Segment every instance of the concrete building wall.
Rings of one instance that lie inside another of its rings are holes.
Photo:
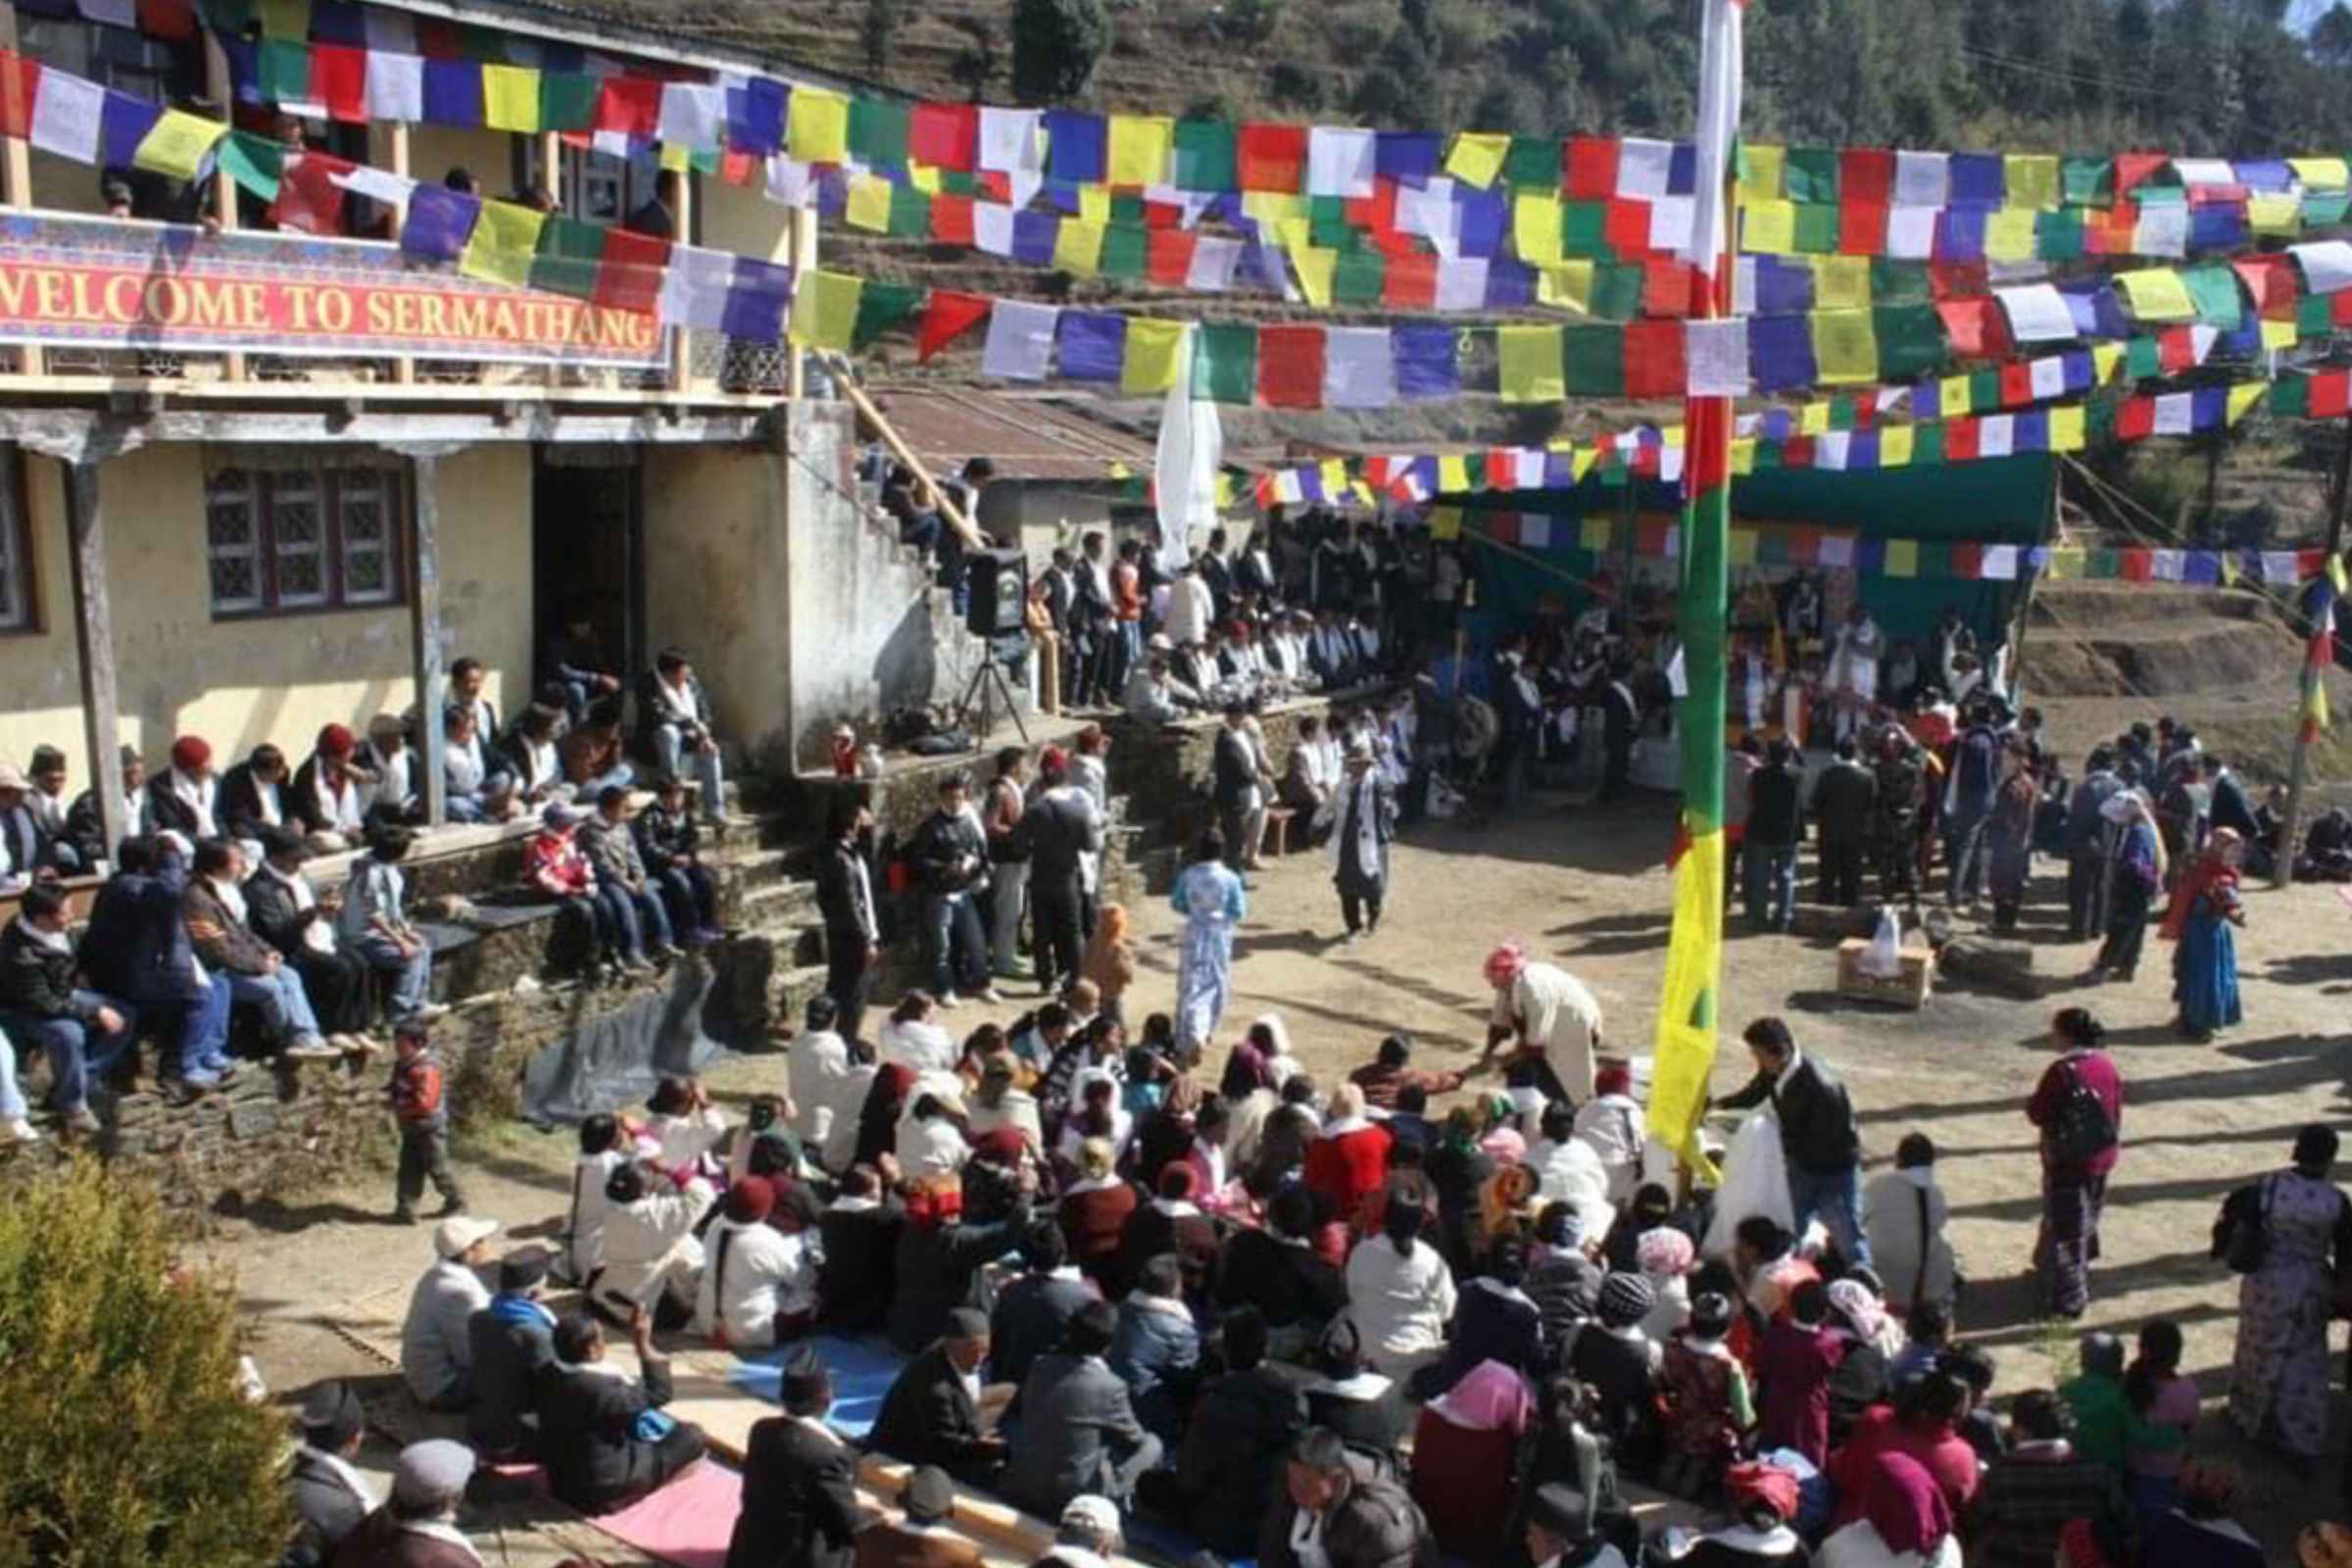
[[[787,568],[786,526],[776,453],[752,447],[649,448],[644,481],[649,650],[674,643],[688,649],[714,706],[720,733],[757,756],[790,740],[785,727],[788,699]]]
[[[177,733],[202,734],[224,762],[266,740],[306,756],[319,726],[331,721],[360,724],[378,711],[402,711],[414,702],[408,606],[216,621],[208,606],[202,452],[194,445],[146,448],[107,464],[100,473],[124,739],[157,762]],[[441,546],[445,658],[471,653],[490,666],[490,693],[505,712],[528,686],[531,619],[530,452],[516,445],[470,450],[441,463]],[[0,757],[23,762],[40,741],[63,746],[83,774],[81,715],[61,465],[27,457],[28,520],[42,631],[0,639],[0,689],[10,697],[0,715]]]

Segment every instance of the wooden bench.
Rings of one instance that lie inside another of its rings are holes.
[[[1271,853],[1277,856],[1287,856],[1289,852],[1289,827],[1298,813],[1295,808],[1277,805],[1267,808],[1258,849],[1261,856],[1269,852],[1267,846],[1272,845]]]

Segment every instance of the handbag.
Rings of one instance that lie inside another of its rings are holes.
[[[2250,1274],[2259,1270],[2266,1259],[2269,1241],[2269,1217],[2276,1177],[2237,1189],[2229,1195],[2214,1227],[2211,1255],[2222,1260],[2233,1273]]]

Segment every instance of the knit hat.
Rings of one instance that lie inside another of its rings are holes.
[[[1627,1328],[1639,1322],[1656,1305],[1656,1293],[1646,1278],[1641,1274],[1617,1272],[1609,1274],[1602,1283],[1597,1303],[1597,1314],[1605,1328]]]
[[[462,1495],[475,1469],[474,1452],[464,1444],[446,1439],[433,1439],[408,1446],[397,1458],[393,1487],[393,1501],[408,1508],[420,1508]]]
[[[170,753],[172,765],[183,772],[192,773],[202,770],[210,764],[212,754],[210,744],[199,736],[181,736],[172,743]]]
[[[1662,1226],[1642,1232],[1636,1240],[1636,1258],[1638,1266],[1644,1276],[1668,1277],[1689,1273],[1695,1263],[1695,1250],[1688,1234],[1669,1226]]]
[[[320,754],[333,758],[348,758],[356,749],[356,739],[350,727],[337,723],[331,723],[321,727],[318,734],[316,748]]]
[[[724,1200],[725,1217],[736,1224],[751,1225],[764,1221],[772,1211],[776,1202],[776,1187],[770,1179],[762,1176],[746,1176],[730,1188]]]
[[[936,1465],[923,1465],[912,1469],[901,1494],[901,1505],[910,1523],[930,1524],[947,1518],[952,1511],[955,1497],[954,1483],[948,1472]]]
[[[1007,1124],[994,1128],[974,1139],[971,1148],[973,1157],[992,1164],[1008,1166],[1017,1164],[1025,1152],[1026,1142],[1018,1127]]]

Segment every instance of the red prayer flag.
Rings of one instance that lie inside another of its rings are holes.
[[[976,106],[969,104],[925,103],[917,104],[910,114],[907,145],[909,158],[916,163],[958,172],[970,172],[976,160],[978,119]]]
[[[425,59],[454,60],[468,58],[464,27],[454,21],[426,16],[416,16],[412,24],[419,55]]]
[[[1851,256],[1878,256],[1885,252],[1888,212],[1888,206],[1883,202],[1862,202],[1849,199],[1840,203],[1838,248],[1840,254]]]
[[[35,59],[0,49],[0,135],[20,139],[28,138],[32,110],[37,95],[41,67]]]
[[[918,361],[927,361],[962,334],[974,328],[989,317],[992,306],[988,297],[933,288],[918,331],[917,340]]]
[[[1697,308],[1704,276],[1696,269],[1670,256],[1657,255],[1645,258],[1642,311],[1644,316],[1679,319],[1690,316]]]
[[[1398,310],[1427,311],[1435,309],[1439,259],[1434,253],[1409,253],[1389,258],[1383,276],[1383,306]]]
[[[2297,302],[2295,274],[2292,266],[2284,256],[2269,255],[2241,259],[2230,264],[2256,304],[2257,313],[2267,319],[2291,320],[2295,318]]]
[[[1183,287],[1188,279],[1198,241],[1196,233],[1180,228],[1153,228],[1148,236],[1147,263],[1148,276],[1154,282],[1166,287]]]
[[[1422,238],[1392,229],[1373,230],[1370,243],[1386,258],[1396,259],[1434,254],[1428,251]]]
[[[1181,204],[1156,201],[1147,198],[1144,203],[1144,219],[1147,227],[1155,230],[1177,229],[1182,227],[1185,210]]]
[[[139,31],[146,36],[175,41],[192,42],[199,37],[198,24],[192,0],[136,0],[135,15]]]
[[[1239,128],[1236,151],[1238,183],[1242,189],[1297,194],[1302,189],[1308,127],[1247,122]]]
[[[2127,153],[2118,155],[2114,161],[2115,190],[2119,196],[2127,193],[2169,165],[2172,155],[2152,153]]]
[[[1989,292],[1988,265],[1983,260],[1966,261],[1945,259],[1931,262],[1929,271],[1932,297],[1938,301],[1956,297],[1984,296]]]
[[[2008,353],[2009,343],[2007,329],[1997,301],[1988,297],[1946,299],[1935,306],[1943,324],[1952,352],[1960,357],[1998,358]]]
[[[2147,582],[2153,579],[2153,551],[2146,547],[2130,547],[2119,552],[2120,574],[2125,581]]]
[[[1348,225],[1358,230],[1376,234],[1396,229],[1396,183],[1394,178],[1375,178],[1373,194],[1367,197],[1343,197],[1343,214]]]
[[[1788,564],[1792,565],[1813,565],[1818,564],[1820,545],[1823,529],[1799,526],[1787,530],[1785,536]]]
[[[1684,353],[1685,334],[1682,322],[1672,319],[1633,321],[1625,328],[1623,359],[1626,396],[1635,399],[1658,399],[1681,398],[1686,394],[1688,379]]]
[[[1258,397],[1269,407],[1320,409],[1325,368],[1325,330],[1319,325],[1271,325],[1258,328]]]
[[[2314,418],[2337,417],[2352,411],[2352,371],[2334,370],[2318,373],[2309,379],[2308,416]]]
[[[1891,202],[1895,156],[1891,150],[1875,148],[1847,148],[1839,154],[1839,194],[1842,202],[1884,208]]]
[[[2117,407],[2115,428],[2118,438],[2124,440],[2143,439],[2152,434],[2154,421],[2154,399],[2147,397],[2132,397],[2125,400]]]
[[[317,43],[311,46],[311,96],[325,107],[330,118],[349,122],[367,122],[367,50],[330,44]]]
[[[1563,196],[1567,199],[1581,201],[1605,201],[1616,196],[1620,145],[1617,137],[1574,136],[1567,139],[1563,149]]]
[[[2187,325],[2178,325],[2162,329],[2158,335],[2159,367],[2167,373],[2176,373],[2195,368],[2196,354],[2193,333]]]
[[[277,197],[269,212],[275,227],[322,237],[342,234],[341,214],[345,191],[332,180],[334,175],[347,174],[357,166],[320,153],[306,153],[284,159]]]
[[[2114,207],[2104,213],[2092,208],[2085,214],[2084,238],[2086,255],[2129,256],[2134,254],[2136,242],[2137,203],[2120,199]]]
[[[1782,460],[1784,467],[1798,468],[1809,468],[1815,466],[1816,440],[1812,436],[1793,435],[1783,441]]]
[[[941,243],[969,248],[976,243],[974,224],[975,201],[971,196],[943,191],[932,195],[930,203],[930,220],[932,237]]]
[[[1664,555],[1669,524],[1665,520],[1651,517],[1642,517],[1636,523],[1637,552],[1643,557],[1659,557]],[[1693,445],[1692,452],[1707,450],[1702,446]]]
[[[1944,420],[1944,455],[1947,463],[1969,461],[1978,458],[1981,448],[1981,423],[1975,416],[1959,416]]]
[[[2328,296],[2330,323],[2337,326],[2352,325],[2352,289]]]
[[[977,176],[980,197],[997,203],[1010,203],[1010,183],[1008,171],[979,171]]]
[[[593,304],[648,316],[656,313],[671,246],[670,240],[618,228],[607,228],[592,296]]]
[[[2034,400],[2031,366],[2026,363],[2013,361],[2002,366],[1999,372],[1999,399],[2001,408],[2015,408],[2031,404]]]
[[[1977,580],[1982,579],[1984,547],[1980,544],[1969,542],[1955,542],[1951,550],[1952,575],[1965,580]]]
[[[658,134],[661,114],[662,82],[644,77],[611,76],[603,79],[592,122],[592,129],[619,132],[634,136],[652,137]]]
[[[1606,204],[1604,219],[1604,240],[1619,257],[1638,257],[1649,251],[1650,203],[1637,199],[1609,199]]]

